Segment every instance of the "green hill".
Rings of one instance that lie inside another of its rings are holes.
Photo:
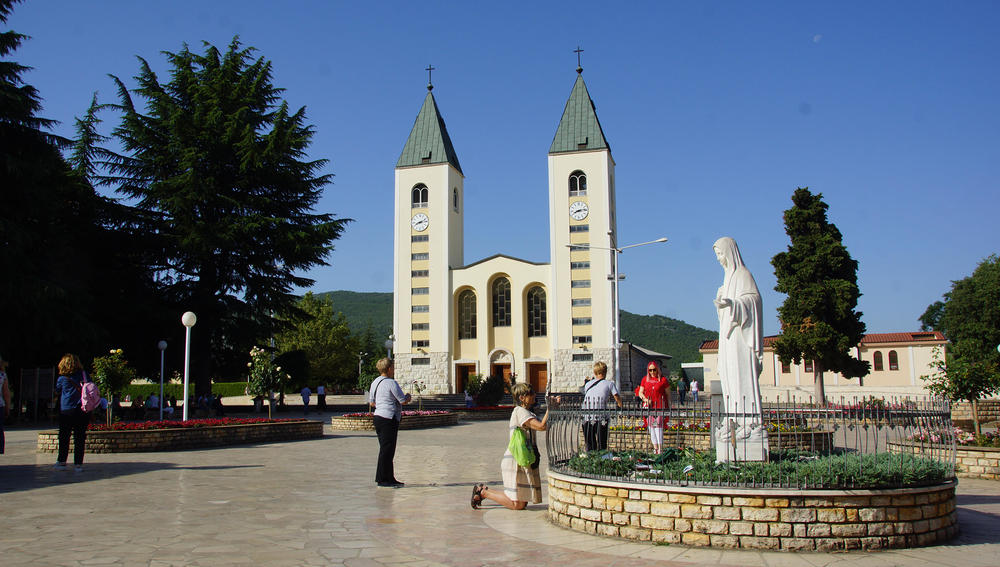
[[[622,340],[674,357],[668,366],[671,371],[679,372],[681,362],[697,362],[702,360],[697,348],[704,339],[718,338],[716,332],[690,325],[682,321],[659,315],[639,315],[621,311]],[[370,326],[378,340],[382,340],[389,335],[392,324],[392,293],[378,292],[333,291],[317,294],[331,297],[334,310],[344,314],[353,333],[362,335]]]

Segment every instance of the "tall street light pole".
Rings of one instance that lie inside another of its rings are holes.
[[[613,307],[614,311],[613,330],[613,367],[615,374],[615,384],[620,388],[620,377],[621,373],[620,362],[620,345],[621,341],[620,328],[620,317],[619,288],[620,276],[618,268],[619,256],[625,249],[658,243],[664,243],[668,241],[667,237],[662,237],[655,240],[623,246],[604,247],[587,244],[567,244],[566,246],[572,249],[598,249],[611,251],[613,255],[613,272],[612,276],[613,290]],[[613,238],[614,234],[608,233]]]
[[[160,381],[159,417],[162,422],[163,418],[164,390],[164,352],[168,345],[166,340],[159,341],[157,346],[160,352],[161,356]]]
[[[186,327],[185,348],[183,393],[184,400],[182,421],[187,421],[188,419],[190,405],[188,396],[189,380],[190,350],[190,342],[191,328],[196,324],[197,320],[195,313],[188,311],[183,314],[182,319],[182,324]]]

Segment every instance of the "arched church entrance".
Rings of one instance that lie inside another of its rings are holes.
[[[502,376],[505,382],[511,382],[513,373],[513,355],[509,351],[503,350],[497,350],[490,354],[490,376]]]

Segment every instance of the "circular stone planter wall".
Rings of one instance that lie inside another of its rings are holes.
[[[654,486],[644,484],[587,479],[549,471],[549,516],[554,523],[582,532],[634,540],[685,544],[693,546],[791,551],[823,551],[902,548],[931,545],[949,540],[958,533],[954,481],[931,487],[884,490],[808,490]]]
[[[170,451],[254,443],[279,442],[319,438],[323,437],[323,423],[319,421],[289,421],[280,422],[143,430],[87,431],[85,452],[101,453]],[[37,452],[54,453],[58,451],[58,431],[43,431],[38,434]]]
[[[956,453],[955,474],[959,477],[992,480],[1000,480],[1000,448],[984,447],[956,446]],[[950,450],[949,446],[935,444],[903,442],[887,442],[889,452],[920,454],[932,454],[941,455]]]
[[[449,412],[444,414],[426,415],[403,415],[400,424],[400,429],[414,429],[454,425],[458,424],[458,414]],[[369,415],[364,416],[336,416],[331,418],[331,427],[336,430],[365,431],[374,431],[373,417]]]

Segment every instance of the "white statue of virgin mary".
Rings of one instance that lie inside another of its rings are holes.
[[[719,437],[728,440],[732,434],[737,439],[747,439],[754,430],[759,430],[762,424],[761,399],[759,380],[763,362],[762,299],[754,279],[744,263],[736,243],[731,237],[721,237],[712,246],[725,274],[723,284],[718,290],[714,303],[717,309],[719,322],[719,339],[718,366],[725,408],[725,412],[733,416]]]

